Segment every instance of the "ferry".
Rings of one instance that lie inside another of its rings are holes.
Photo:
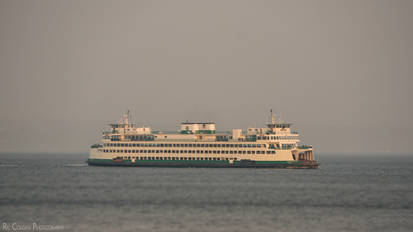
[[[299,145],[299,133],[290,130],[291,124],[277,120],[271,110],[269,123],[263,128],[232,129],[232,131],[220,132],[216,131],[216,126],[214,122],[182,122],[179,131],[171,132],[154,131],[149,127],[137,127],[135,123],[131,123],[129,111],[123,115],[118,123],[110,124],[111,129],[103,132],[101,144],[95,144],[91,146],[90,153],[87,163],[93,166],[157,167],[199,167],[222,168],[287,168],[314,169],[319,167],[319,163],[314,158],[313,146],[309,145]]]

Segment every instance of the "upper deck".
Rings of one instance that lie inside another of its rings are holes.
[[[271,111],[271,122],[264,128],[247,128],[247,130],[237,129],[222,132],[216,131],[216,126],[214,122],[188,122],[188,121],[181,123],[180,131],[172,132],[152,131],[151,127],[136,127],[136,124],[130,122],[129,113],[123,115],[121,119],[118,123],[110,124],[111,130],[103,132],[102,142],[106,144],[122,142],[128,142],[132,143],[141,142],[168,143],[184,142],[195,143],[247,143],[268,144],[268,147],[283,148],[292,148],[298,146],[299,138],[299,133],[290,130],[292,123],[277,122]]]

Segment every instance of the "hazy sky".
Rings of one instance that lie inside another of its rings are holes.
[[[55,152],[88,152],[89,145],[100,141],[101,133],[108,123],[118,120],[122,112],[129,108],[139,124],[145,123],[156,130],[177,130],[180,122],[186,120],[201,120],[216,121],[218,130],[264,126],[270,108],[282,116],[282,120],[292,122],[306,144],[313,144],[319,153],[369,153],[373,152],[412,153],[413,135],[413,0],[361,0],[243,1],[239,0],[135,1],[10,1],[0,0],[0,152],[16,151]]]

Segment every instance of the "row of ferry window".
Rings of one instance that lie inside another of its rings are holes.
[[[143,157],[124,156],[122,157],[117,157],[114,159],[132,160],[130,159],[141,160],[207,160],[211,161],[230,160],[235,160],[235,161],[237,160],[236,156],[235,158],[229,158],[211,157],[150,157],[152,156],[145,157],[147,156]]]
[[[298,138],[295,136],[257,136],[257,139],[260,140],[294,140]]]
[[[231,151],[225,150],[174,150],[118,150],[100,149],[99,151],[114,153],[158,153],[179,154],[276,154],[276,151],[272,150],[264,151],[260,151],[230,150]]]
[[[221,147],[250,148],[261,148],[261,147],[265,148],[267,146],[264,144],[218,144],[190,144],[192,143],[186,144],[175,144],[149,143],[106,143],[105,146],[108,147]]]

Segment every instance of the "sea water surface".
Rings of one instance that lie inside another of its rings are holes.
[[[413,231],[413,155],[332,155],[324,154],[317,157],[322,166],[316,170],[242,169],[184,168],[158,168],[92,167],[86,165],[87,154],[0,154],[0,231],[6,231],[8,225],[30,226],[34,223],[56,231],[237,231]]]

